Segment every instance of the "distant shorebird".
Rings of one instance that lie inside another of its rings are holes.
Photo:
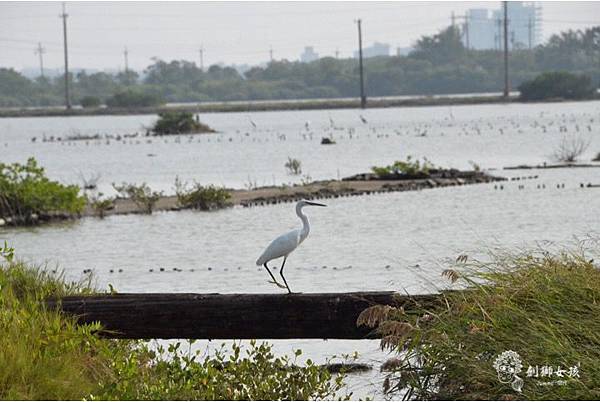
[[[281,288],[287,288],[288,292],[292,293],[283,274],[283,269],[288,256],[307,238],[310,230],[309,222],[307,216],[302,213],[302,208],[306,206],[318,206],[325,207],[326,205],[301,199],[296,205],[296,214],[301,220],[303,225],[302,228],[293,230],[278,237],[271,242],[256,262],[258,266],[263,265],[273,280],[275,284]],[[269,269],[267,263],[272,260],[276,259],[284,256],[282,265],[280,270],[280,274],[286,286],[281,285],[275,278]]]
[[[361,121],[365,124],[367,124],[367,122],[366,118],[362,115],[360,115],[360,117]]]
[[[248,117],[250,122],[253,127],[253,128],[257,128],[257,126],[255,122],[253,121],[251,117]]]

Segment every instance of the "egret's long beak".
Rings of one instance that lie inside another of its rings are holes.
[[[317,206],[326,207],[327,205],[314,202],[307,201],[306,203],[309,205]]]

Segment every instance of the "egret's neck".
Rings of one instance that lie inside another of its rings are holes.
[[[308,236],[310,229],[310,228],[309,222],[307,216],[303,214],[301,206],[297,206],[299,207],[296,207],[296,212],[298,216],[301,220],[303,225],[301,231],[301,241],[302,241]]]

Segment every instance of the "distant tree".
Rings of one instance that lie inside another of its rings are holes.
[[[415,49],[411,52],[410,56],[429,60],[436,63],[451,62],[459,60],[464,57],[465,48],[461,40],[460,31],[455,27],[450,26],[434,36],[424,36],[416,42]]]
[[[518,88],[520,92],[520,99],[526,101],[532,101],[556,98],[569,99],[586,99],[593,98],[596,89],[592,86],[590,77],[583,75],[577,75],[566,72],[548,72],[540,75],[530,81],[523,82]]]
[[[144,92],[138,89],[129,89],[118,92],[106,100],[107,106],[112,107],[126,108],[127,107],[142,107],[155,106],[164,103],[160,95]]]
[[[130,86],[128,85],[133,85],[137,83],[139,77],[138,73],[132,70],[127,70],[129,71],[125,71],[119,72],[116,76],[116,81],[121,85]]]
[[[86,96],[82,98],[80,102],[82,107],[85,108],[93,108],[98,107],[101,105],[101,101],[99,98],[92,96]]]

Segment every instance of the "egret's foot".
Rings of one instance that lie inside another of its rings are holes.
[[[285,289],[287,289],[287,287],[283,285],[278,282],[274,281],[268,281],[269,283],[274,284],[280,288]]]

